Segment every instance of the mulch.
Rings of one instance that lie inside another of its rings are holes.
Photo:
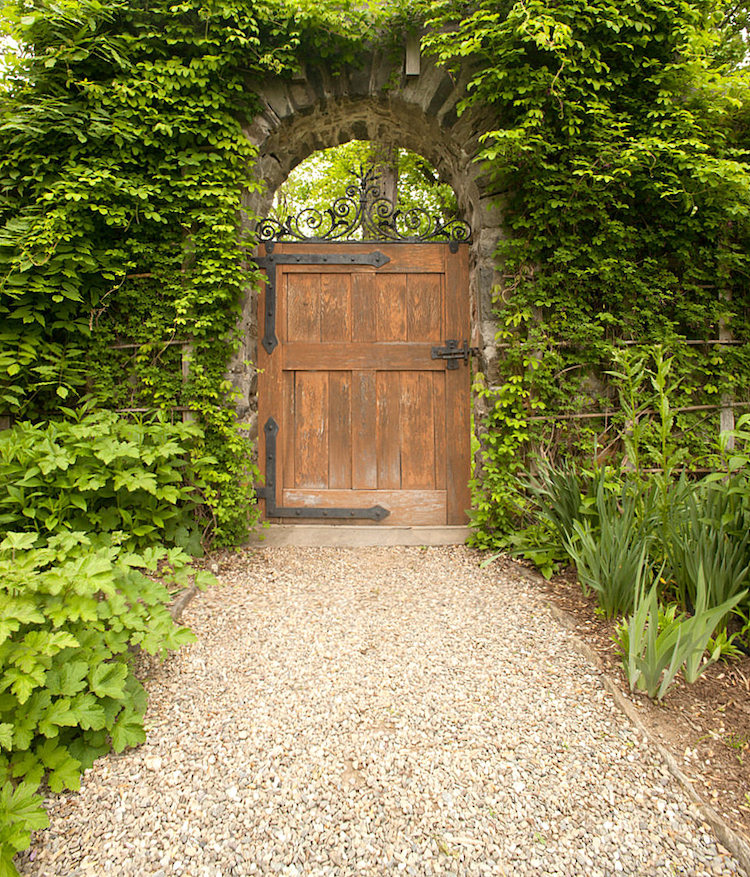
[[[654,703],[642,694],[635,694],[642,718],[651,735],[673,754],[701,797],[721,814],[731,827],[750,839],[750,656],[728,662],[720,661],[707,669],[692,686],[682,680],[666,694],[662,703]],[[577,635],[597,652],[611,678],[631,697],[613,637],[615,624],[598,613],[595,596],[584,595],[573,571],[567,571],[541,584],[554,604],[573,618]]]

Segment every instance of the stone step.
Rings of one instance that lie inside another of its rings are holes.
[[[471,532],[469,527],[463,526],[353,526],[290,524],[274,524],[254,530],[246,544],[255,546],[347,547],[384,546],[429,546],[463,544]]]

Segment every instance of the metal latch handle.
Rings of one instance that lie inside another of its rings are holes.
[[[454,370],[458,368],[458,361],[463,359],[464,363],[468,364],[469,357],[473,355],[478,355],[479,351],[478,348],[468,346],[468,341],[464,341],[460,348],[458,339],[447,339],[445,347],[433,346],[431,350],[431,359],[442,359],[446,360],[446,369],[450,370]]]

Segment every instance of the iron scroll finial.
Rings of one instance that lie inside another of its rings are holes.
[[[322,210],[309,207],[295,214],[280,218],[266,218],[258,224],[256,231],[259,243],[284,240],[317,241],[349,240],[409,242],[443,241],[455,244],[471,241],[471,227],[463,220],[455,218],[447,220],[420,207],[414,207],[403,210],[382,195],[376,168],[361,169],[351,172],[356,180],[347,185],[344,195],[334,200],[331,206]]]

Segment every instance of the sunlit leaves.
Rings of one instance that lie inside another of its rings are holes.
[[[532,447],[552,456],[596,455],[599,441],[609,455],[621,452],[610,421],[576,420],[580,413],[610,409],[612,391],[600,377],[618,342],[669,342],[685,377],[676,406],[709,403],[728,391],[745,400],[750,389],[749,348],[685,347],[679,339],[717,338],[720,326],[731,326],[736,338],[748,338],[750,173],[747,161],[748,108],[746,73],[717,65],[723,6],[683,0],[653,0],[615,4],[605,0],[569,0],[551,5],[537,0],[482,0],[472,5],[446,0],[425,5],[431,26],[422,44],[442,62],[469,79],[463,106],[492,121],[480,141],[485,172],[493,178],[506,231],[496,251],[504,279],[497,289],[497,315],[505,348],[487,395],[480,482],[475,487],[476,518],[484,545],[523,520],[526,504],[511,473]],[[704,456],[717,429],[713,414],[679,415],[681,440],[696,455]],[[532,422],[524,417],[533,404],[562,419]]]
[[[132,650],[139,646],[161,656],[193,638],[187,629],[175,627],[167,607],[170,595],[163,582],[150,579],[139,570],[142,566],[159,567],[162,578],[181,587],[190,585],[189,556],[179,549],[153,548],[138,556],[121,548],[111,539],[94,549],[91,537],[68,533],[44,539],[35,534],[9,533],[0,545],[0,603],[4,616],[15,620],[0,645],[0,852],[10,864],[13,853],[27,845],[29,831],[44,824],[35,790],[44,779],[52,792],[78,788],[82,770],[111,748],[118,752],[144,741],[145,690],[132,673]],[[82,604],[95,606],[93,614],[81,611]],[[197,584],[205,586],[205,574]]]

